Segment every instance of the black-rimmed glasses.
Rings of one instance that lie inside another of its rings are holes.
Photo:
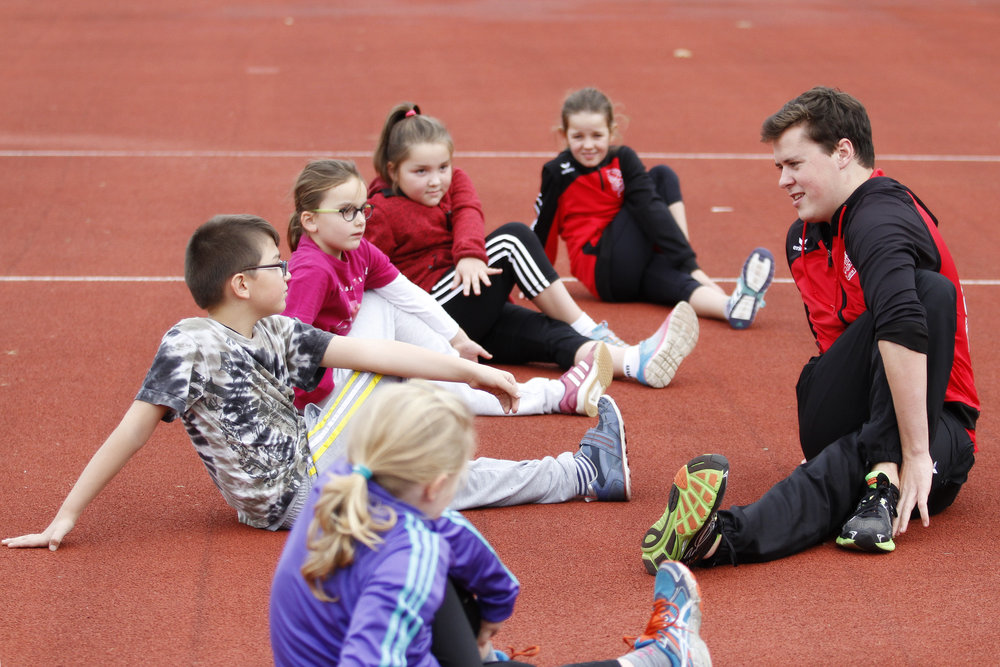
[[[375,207],[371,203],[367,203],[359,208],[352,205],[339,209],[314,209],[310,212],[317,213],[340,213],[346,222],[353,222],[360,211],[366,221],[371,219]]]
[[[244,272],[259,269],[280,268],[283,276],[288,276],[288,260],[282,260],[276,263],[246,267],[239,272]]]

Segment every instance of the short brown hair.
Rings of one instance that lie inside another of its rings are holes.
[[[187,245],[185,256],[185,281],[196,304],[203,309],[210,309],[222,302],[226,282],[235,274],[260,262],[260,244],[263,239],[272,239],[277,246],[281,237],[270,223],[259,217],[246,214],[229,214],[215,216],[200,226],[192,235]]]
[[[847,138],[853,143],[859,163],[864,167],[873,169],[875,158],[870,121],[864,106],[855,97],[833,88],[817,86],[786,103],[780,110],[765,120],[761,130],[761,142],[774,144],[788,129],[803,124],[808,138],[821,146],[831,155],[840,139]]]

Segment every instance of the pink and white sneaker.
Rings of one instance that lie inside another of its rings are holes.
[[[559,401],[558,412],[565,414],[578,414],[594,417],[598,412],[598,401],[613,380],[613,365],[610,351],[605,343],[598,342],[585,357],[564,373],[560,379],[564,386],[564,397]]]

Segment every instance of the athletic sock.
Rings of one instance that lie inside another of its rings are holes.
[[[579,452],[574,457],[574,462],[577,466],[576,483],[576,495],[583,496],[588,493],[589,485],[597,476],[597,469],[594,463],[585,455]]]
[[[659,649],[653,644],[649,644],[623,656],[635,667],[662,667],[670,664],[669,658]]]
[[[581,316],[575,321],[570,326],[578,333],[585,336],[589,335],[597,326],[596,322],[586,313],[582,312]]]
[[[640,369],[640,349],[638,345],[632,345],[625,349],[623,365],[623,370],[625,377],[632,378],[636,378]]]

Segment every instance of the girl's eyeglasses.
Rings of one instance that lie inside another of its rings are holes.
[[[270,264],[247,267],[241,270],[240,273],[257,269],[280,268],[283,276],[288,276],[288,260],[282,260],[278,262]]]
[[[371,203],[367,203],[359,208],[352,205],[341,209],[314,209],[310,212],[317,213],[340,213],[346,222],[353,222],[360,211],[366,221],[371,219],[375,207]]]

